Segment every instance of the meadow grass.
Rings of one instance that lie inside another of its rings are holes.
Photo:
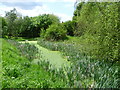
[[[83,88],[88,88],[92,87],[97,88],[119,88],[119,72],[118,74],[120,67],[119,69],[119,64],[113,64],[113,66],[111,62],[106,62],[106,60],[99,60],[99,57],[98,59],[94,59],[93,56],[90,55],[93,55],[88,52],[90,51],[86,52],[88,48],[88,51],[90,47],[92,47],[91,51],[94,47],[93,47],[89,45],[80,45],[80,43],[78,43],[80,39],[81,38],[71,38],[69,42],[69,40],[62,42],[61,41],[57,42],[53,42],[42,40],[43,39],[38,40],[38,44],[50,50],[57,51],[61,51],[65,57],[66,55],[68,59],[72,63],[71,68],[67,68],[66,70],[66,74],[68,79],[68,83],[70,87]],[[59,76],[63,74],[61,72],[61,74]],[[86,50],[86,51],[83,50],[87,49]],[[85,47],[88,46],[87,48]],[[82,48],[84,47],[85,49]],[[85,44],[84,42],[83,44]]]
[[[0,37],[0,78],[3,78],[2,77],[2,39]],[[2,80],[0,79],[0,90],[2,86]]]
[[[2,88],[49,88],[66,87],[66,82],[64,82],[62,78],[58,77],[55,76],[54,73],[53,73],[48,70],[46,71],[42,66],[35,64],[31,63],[31,61],[29,60],[21,54],[20,50],[19,50],[14,46],[12,45],[14,44],[7,43],[9,42],[3,39],[2,41],[3,45],[2,50],[2,67],[3,65],[2,72]],[[12,43],[14,42],[10,41],[8,41]]]
[[[42,88],[40,87],[47,88],[57,88],[55,87],[62,88],[66,87],[69,88],[119,88],[119,72],[118,74],[119,69],[119,65],[113,64],[113,65],[109,62],[107,62],[103,60],[102,61],[91,58],[90,54],[88,54],[80,49],[84,46],[80,46],[79,42],[79,38],[75,37],[77,38],[71,38],[71,40],[67,40],[63,41],[55,42],[46,41],[42,39],[38,40],[38,46],[43,47],[54,52],[58,52],[58,51],[62,53],[65,58],[72,63],[70,67],[68,68],[61,68],[59,71],[54,68],[54,69],[48,68],[52,65],[51,64],[48,57],[48,61],[42,60],[38,60],[37,64],[34,64],[32,61],[36,59],[40,59],[41,55],[41,54],[36,47],[27,43],[18,43],[15,41],[8,40],[9,44],[6,40],[3,40],[3,54],[2,52],[3,58],[3,78],[2,76],[3,82],[3,88],[7,87],[22,88]],[[33,55],[31,60],[27,60],[29,59],[29,55]],[[40,57],[36,57],[36,54],[40,53]],[[20,48],[21,44],[24,48]],[[14,44],[17,48],[13,47]],[[28,56],[27,56],[23,54],[28,54]]]

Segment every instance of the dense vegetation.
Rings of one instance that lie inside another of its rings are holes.
[[[77,16],[73,16],[77,18],[77,28],[74,35],[81,36],[81,40],[87,42],[84,44],[88,44],[92,46],[90,47],[94,47],[92,51],[90,51],[93,57],[97,57],[97,60],[99,57],[99,60],[109,60],[113,61],[113,60],[117,61],[119,60],[118,51],[118,47],[119,43],[118,36],[120,32],[119,31],[120,28],[119,23],[119,15],[118,17],[119,13],[120,15],[119,8],[120,3],[107,3],[109,2],[104,3],[100,3],[96,2],[98,3],[84,3],[80,4],[81,6],[82,7],[77,7],[79,11],[76,11],[76,13],[81,13]]]
[[[27,48],[31,48],[31,47],[32,46],[26,43],[26,44],[20,44],[12,40],[2,40],[3,45],[2,50],[2,56],[3,54],[2,60],[3,58],[2,65],[3,65],[2,72],[3,73],[2,80],[2,88],[50,88],[65,87],[67,86],[64,80],[63,82],[63,79],[65,78],[61,78],[58,76],[56,76],[54,72],[45,69],[46,63],[44,62],[41,63],[41,65],[34,64],[31,62],[29,57],[27,58],[22,56],[23,54],[25,55],[30,54],[30,52],[34,55],[34,59],[35,57],[35,52],[34,53],[32,52],[36,49],[37,50],[33,45],[32,48],[33,49],[29,49],[30,51],[27,50],[26,47],[26,45],[28,46]],[[16,47],[14,47],[13,45],[18,46]],[[18,51],[21,50],[22,50],[22,54],[20,51]],[[28,52],[27,54],[24,53]],[[18,48],[20,49],[18,50],[18,49],[16,48]],[[9,44],[10,43],[12,44]],[[47,64],[48,66],[48,63]]]
[[[78,46],[81,46],[77,43],[73,43],[76,41],[72,39],[72,41],[56,42],[52,42],[41,40],[39,40],[38,44],[41,46],[45,47],[51,50],[58,51],[59,51],[63,52],[64,56],[66,56],[68,61],[72,62],[71,68],[66,69],[68,80],[69,86],[72,87],[85,87],[83,88],[92,87],[96,88],[98,87],[107,88],[111,88],[109,87],[115,88],[119,86],[119,73],[118,75],[119,69],[119,65],[117,64],[112,65],[112,63],[108,62],[103,61],[105,60],[99,61],[92,58],[86,54],[80,49],[83,48]],[[63,74],[62,72],[61,74]],[[106,83],[103,83],[104,82]]]
[[[2,29],[3,37],[12,37],[10,36],[15,37],[30,37],[28,38],[35,37],[39,37],[40,35],[41,30],[46,30],[51,24],[55,24],[60,23],[59,18],[57,16],[50,14],[44,14],[39,16],[33,17],[29,17],[27,16],[23,17],[19,14],[18,13],[16,10],[17,9],[14,9],[9,12],[6,12],[6,15],[4,19],[2,16]]]
[[[14,9],[9,12],[7,12],[5,17],[0,17],[2,24],[2,37],[9,40],[3,40],[3,47],[2,51],[3,59],[3,88],[8,87],[33,88],[44,87],[48,88],[53,87],[84,88],[119,88],[119,74],[118,74],[120,67],[119,68],[120,61],[119,49],[120,19],[120,2],[82,2],[78,4],[77,3],[72,20],[61,23],[58,17],[52,14],[45,14],[34,17],[30,17],[26,16],[24,17],[20,14]],[[38,38],[32,40],[38,40],[38,45],[46,48],[52,51],[60,51],[67,59],[71,64],[70,68],[62,68],[58,71],[49,69],[48,67],[51,66],[48,62],[41,61],[35,65],[31,63],[33,59],[40,58],[35,55],[39,53],[37,48],[33,45],[27,43],[23,44],[18,43],[19,38],[24,36],[24,40],[32,38]],[[11,41],[10,39],[15,39]]]

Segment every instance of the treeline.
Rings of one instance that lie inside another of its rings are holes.
[[[45,14],[34,17],[30,17],[26,16],[24,17],[18,13],[16,9],[11,10],[10,12],[6,12],[6,13],[5,17],[1,17],[2,19],[2,36],[4,37],[8,36],[9,38],[10,36],[17,37],[27,37],[29,38],[34,37],[38,37],[40,36],[40,32],[43,30],[46,30],[50,25],[60,23],[59,18],[56,16],[52,14]]]
[[[0,17],[0,18],[2,22],[2,37],[6,38],[17,37],[15,38],[20,37],[24,37],[31,38],[38,37],[42,37],[48,40],[53,40],[51,41],[59,40],[63,40],[67,37],[65,36],[68,35],[74,36],[74,32],[75,24],[74,26],[75,22],[73,21],[67,21],[63,23],[63,21],[61,24],[59,17],[56,16],[52,14],[43,14],[35,17],[31,17],[25,16],[23,17],[19,12],[18,13],[16,9],[14,9],[7,12],[6,13],[5,17]]]

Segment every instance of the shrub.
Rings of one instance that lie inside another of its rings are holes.
[[[74,33],[73,33],[75,29],[75,26],[76,22],[74,21],[67,21],[63,23],[64,26],[67,31],[67,35],[74,36]]]
[[[60,24],[54,24],[56,25],[52,25],[46,30],[44,38],[47,40],[55,41],[60,40],[64,40],[66,37],[66,29]]]

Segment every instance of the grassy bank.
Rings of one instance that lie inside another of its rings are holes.
[[[119,75],[118,73],[119,69],[119,65],[117,64],[113,64],[113,65],[109,62],[104,61],[100,61],[96,59],[91,58],[88,54],[80,49],[87,46],[80,45],[80,43],[78,43],[80,39],[77,37],[70,37],[69,40],[62,41],[56,42],[44,41],[46,40],[40,39],[38,41],[38,48],[40,44],[40,47],[43,46],[46,52],[47,48],[49,52],[50,49],[53,52],[61,52],[65,57],[66,55],[66,59],[72,63],[70,68],[64,68],[57,71],[48,67],[52,64],[50,64],[50,60],[48,57],[47,61],[42,60],[38,63],[33,63],[33,60],[40,58],[41,57],[36,57],[36,53],[43,54],[48,54],[46,53],[41,53],[37,51],[36,46],[33,46],[27,43],[22,44],[15,42],[17,41],[9,40],[2,40],[3,42],[2,54],[3,58],[3,75],[2,80],[3,88],[57,88],[55,87],[62,88],[66,87],[69,88],[119,88]],[[57,60],[57,55],[56,58]]]
[[[29,60],[21,54],[20,50],[19,50],[14,46],[13,45],[13,44],[8,43],[6,40],[2,39],[2,46],[3,44],[2,51],[2,67],[3,65],[2,72],[3,76],[2,77],[2,88],[50,88],[54,87],[52,88],[61,87],[66,87],[66,85],[64,81],[63,82],[61,78],[55,76],[54,73],[47,71],[41,66],[40,65],[32,64],[30,60]]]

